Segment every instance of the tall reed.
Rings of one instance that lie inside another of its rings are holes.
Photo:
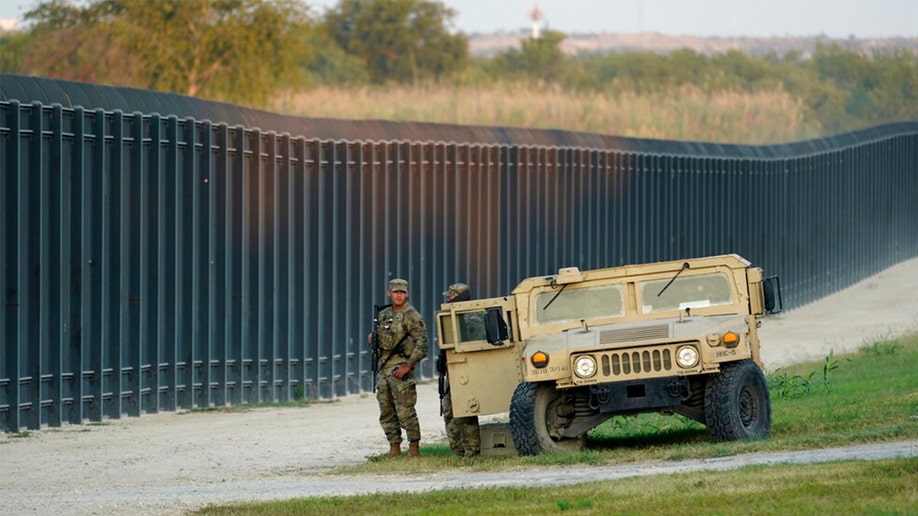
[[[288,93],[274,100],[268,109],[301,116],[353,119],[374,119],[559,129],[633,137],[746,144],[764,144],[796,141],[819,137],[821,133],[818,123],[812,122],[803,103],[783,90],[750,93],[725,91],[708,93],[689,85],[673,91],[640,95],[631,92],[605,93],[561,91],[557,88],[504,83],[486,87],[458,86],[319,88]]]

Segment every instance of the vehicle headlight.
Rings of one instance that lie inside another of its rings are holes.
[[[686,369],[693,367],[698,364],[699,356],[697,349],[692,346],[686,345],[677,349],[676,354],[676,360],[679,366]]]
[[[587,378],[592,377],[595,373],[597,368],[595,359],[591,356],[580,356],[575,360],[574,367],[574,371],[577,376],[581,378]]]

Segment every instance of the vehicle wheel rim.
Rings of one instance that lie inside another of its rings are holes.
[[[740,393],[739,406],[739,417],[744,427],[749,428],[753,426],[756,422],[759,409],[755,395],[748,387],[744,387]]]
[[[560,402],[560,398],[557,398],[549,402],[546,412],[545,419],[545,430],[547,434],[552,440],[556,442],[560,440],[557,430],[562,427],[561,426],[558,421],[563,420],[559,414],[558,409]]]

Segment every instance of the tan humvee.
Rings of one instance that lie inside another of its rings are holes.
[[[438,345],[446,351],[454,417],[509,413],[509,432],[519,454],[581,449],[587,432],[611,417],[649,412],[683,415],[707,425],[714,441],[765,438],[771,429],[771,410],[767,384],[762,369],[758,328],[763,315],[780,311],[780,291],[777,277],[765,279],[761,270],[736,254],[584,271],[573,267],[560,269],[555,275],[525,279],[506,297],[445,304],[437,314]],[[465,318],[485,319],[485,334],[466,331]]]

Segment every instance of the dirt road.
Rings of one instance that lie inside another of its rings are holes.
[[[0,505],[5,514],[175,514],[211,503],[275,499],[309,495],[428,490],[446,486],[541,485],[713,469],[728,469],[750,464],[829,461],[844,458],[867,459],[918,455],[918,441],[800,452],[762,454],[702,460],[595,467],[544,468],[509,474],[442,472],[415,478],[375,476],[322,476],[323,472],[340,465],[356,464],[388,448],[378,424],[375,399],[370,396],[353,396],[326,403],[318,403],[299,409],[260,409],[242,413],[206,412],[158,414],[107,422],[103,425],[69,426],[32,432],[29,438],[0,434]],[[763,357],[769,370],[794,362],[852,350],[874,341],[918,330],[918,258],[902,263],[833,296],[794,311],[766,319],[762,329]],[[444,440],[435,385],[432,381],[419,388],[419,408],[424,442]]]

